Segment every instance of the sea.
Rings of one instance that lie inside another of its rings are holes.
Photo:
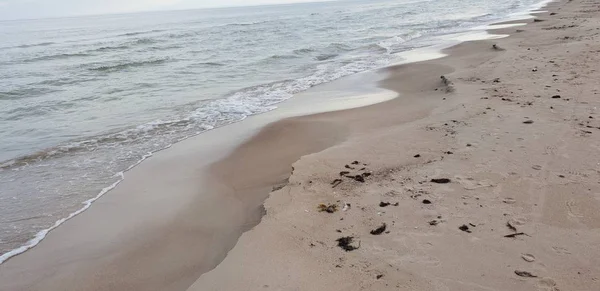
[[[203,132],[243,120],[249,116],[277,110],[277,104],[304,90],[353,74],[384,67],[398,61],[402,52],[441,44],[440,36],[470,31],[541,7],[540,0],[342,0],[316,3],[125,14],[25,20],[0,21],[0,263],[36,245],[55,227],[86,209],[126,177],[124,173],[155,153],[189,137],[202,138]]]

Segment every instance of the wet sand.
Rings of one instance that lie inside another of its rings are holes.
[[[401,93],[400,97],[383,103],[355,109],[290,118],[272,124],[269,117],[259,117],[201,135],[209,144],[192,139],[161,152],[127,174],[125,181],[85,212],[56,229],[37,247],[0,265],[0,290],[316,290],[600,290],[598,260],[600,256],[599,176],[600,136],[597,65],[600,61],[598,6],[591,1],[553,2],[546,13],[538,14],[540,21],[498,31],[512,36],[501,40],[467,42],[446,50],[447,58],[392,67],[381,86]],[[351,204],[351,209],[330,214],[316,211],[319,203]],[[358,249],[347,253],[337,246],[336,238],[352,236]],[[369,234],[385,222],[389,233]],[[450,178],[451,184],[430,183],[431,178]],[[507,223],[526,234],[510,238],[503,237],[514,232]],[[364,176],[364,183],[346,176]],[[399,203],[381,208],[380,202]],[[343,182],[332,189],[335,178]],[[440,75],[448,77],[448,83],[441,82]],[[470,232],[458,230],[464,224]],[[538,277],[523,277],[527,272]]]

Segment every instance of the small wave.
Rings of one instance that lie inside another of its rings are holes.
[[[264,24],[268,22],[270,22],[266,20],[264,21],[251,22],[243,23],[232,23],[221,26],[223,27],[240,27],[256,25]]]
[[[409,32],[378,42],[377,45],[385,49],[389,53],[396,53],[400,51],[403,51],[407,49],[407,44],[408,42],[419,38],[423,36],[425,32],[421,30],[414,30]]]
[[[221,67],[226,65],[222,63],[212,62],[202,62],[200,63],[193,64],[196,66],[202,66],[217,67]]]
[[[91,50],[92,51],[96,51],[100,52],[116,50],[122,50],[127,49],[130,47],[126,45],[118,45],[116,46],[106,46]]]
[[[472,20],[481,20],[486,19],[492,16],[495,16],[491,13],[481,13],[479,14],[473,15],[469,17],[471,21]]]
[[[388,49],[385,47],[379,44],[371,44],[369,45],[364,47],[363,49],[371,52],[376,52],[380,53],[383,52],[387,52]]]
[[[198,32],[183,32],[181,33],[170,33],[165,35],[164,37],[170,38],[173,39],[177,39],[191,37],[197,36],[200,33]]]
[[[391,50],[393,46],[406,42],[406,39],[401,36],[394,36],[394,37],[383,40],[377,43],[380,46],[386,49],[387,50]]]
[[[0,91],[0,100],[14,100],[24,98],[34,97],[48,93],[54,92],[58,91],[57,90],[45,88],[36,88],[30,87],[28,88],[21,88],[8,91]]]
[[[160,42],[156,39],[147,37],[145,38],[139,38],[127,40],[123,40],[119,43],[114,42],[110,44],[104,43],[98,45],[104,45],[99,47],[90,49],[90,50],[86,52],[101,52],[114,51],[125,50],[129,49],[133,47],[145,45],[154,44]]]
[[[310,53],[315,51],[314,49],[310,48],[304,48],[300,49],[297,49],[293,51],[293,53],[298,54],[305,54]]]
[[[88,69],[92,71],[107,72],[114,72],[126,69],[147,66],[159,65],[168,62],[171,58],[163,58],[165,59],[160,59],[141,61],[134,61],[125,63],[110,65],[104,65],[95,67]]]
[[[294,59],[299,57],[295,55],[273,55],[269,57],[266,59],[271,60],[279,60]]]
[[[46,56],[38,57],[22,61],[28,63],[42,61],[59,60],[77,57],[87,57],[92,55],[85,53],[65,53],[63,54],[50,55]]]
[[[49,111],[47,109],[40,106],[32,107],[26,106],[18,107],[14,109],[8,111],[4,113],[3,119],[10,121],[15,121],[30,117],[37,117],[46,115]]]
[[[278,55],[272,55],[261,59],[255,62],[259,65],[269,64],[276,63],[283,63],[287,60],[300,58],[299,57],[298,55],[282,55],[276,54]]]
[[[90,150],[93,150],[98,144],[99,140],[90,139],[85,141],[77,142],[48,149],[7,161],[0,163],[0,169],[6,170],[13,169],[25,166],[52,158],[56,158],[68,154]],[[114,142],[126,140],[126,138],[110,137],[104,137],[105,141],[108,142],[109,140]]]
[[[25,48],[34,47],[43,46],[47,46],[55,44],[54,42],[41,42],[43,43],[29,44],[28,44],[16,46],[16,48]]]
[[[165,51],[169,50],[180,49],[184,47],[180,45],[167,45],[165,46],[153,46],[148,48],[148,50],[159,51]]]
[[[314,59],[318,61],[323,61],[335,58],[335,57],[340,56],[337,54],[325,54],[314,57],[316,58]]]
[[[130,42],[131,44],[138,45],[153,44],[159,42],[155,39],[151,38],[140,38],[135,40],[134,40]]]
[[[160,32],[166,31],[164,30],[149,30],[151,31],[147,31],[131,32],[118,35],[119,36],[134,36],[148,34]]]
[[[340,51],[349,51],[352,49],[349,45],[340,43],[332,43],[327,46],[327,49],[331,50]]]
[[[37,87],[41,86],[50,86],[59,87],[82,83],[92,81],[89,79],[80,78],[64,77],[60,77],[58,78],[53,79],[49,79],[39,82],[30,84],[28,85]]]
[[[333,30],[336,30],[336,27],[334,26],[322,26],[317,28],[316,27],[315,31],[320,32],[325,32]]]
[[[189,116],[181,119],[165,120],[157,120],[128,129],[111,133],[106,133],[80,140],[76,140],[51,148],[46,149],[32,154],[23,156],[0,163],[0,169],[5,170],[18,168],[46,160],[83,152],[91,152],[103,147],[107,147],[124,146],[130,143],[154,136],[161,133],[167,132],[173,129],[183,129],[188,128],[197,123],[193,116]],[[202,131],[214,128],[211,125],[201,124],[197,126]]]
[[[43,217],[45,216],[39,215],[35,216],[28,217],[17,219],[5,221],[0,222],[2,223],[13,223],[17,222],[33,220],[38,219]]]
[[[40,47],[47,46],[55,44],[54,42],[41,42],[43,43],[27,44],[26,44],[14,46],[0,47],[0,50],[5,50],[19,48],[23,48]]]

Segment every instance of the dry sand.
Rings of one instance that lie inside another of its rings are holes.
[[[89,210],[53,231],[39,246],[0,265],[0,290],[451,290],[600,290],[600,163],[599,65],[600,5],[592,1],[573,0],[553,3],[536,23],[497,31],[513,35],[501,40],[466,42],[446,51],[450,56],[437,60],[392,67],[382,86],[402,93],[399,98],[369,107],[287,119],[268,126],[224,158],[217,153],[243,139],[267,122],[245,122],[202,135],[213,143],[209,148],[192,139],[160,153],[129,173],[124,182],[93,205]],[[336,238],[352,236],[357,250],[346,252],[337,246]],[[316,211],[319,203],[339,205],[339,211],[331,214]],[[262,203],[273,185],[286,185],[271,194],[262,210]],[[385,222],[389,233],[369,234]],[[450,184],[430,183],[431,178],[450,178]],[[507,223],[525,235],[505,238],[515,232]],[[333,189],[330,182],[340,178],[343,182]],[[360,174],[365,183],[347,177]],[[451,84],[444,84],[439,76],[445,75]],[[399,203],[382,208],[380,202]],[[340,210],[345,203],[352,205],[347,211]],[[464,224],[469,232],[458,230]]]
[[[554,3],[530,25],[500,30],[513,36],[502,40],[467,42],[448,50],[450,57],[432,61],[395,67],[383,86],[403,92],[399,99],[365,108],[298,118],[296,122],[317,121],[343,123],[351,132],[347,141],[324,151],[303,157],[297,161],[287,186],[271,194],[265,205],[267,213],[260,224],[242,236],[235,247],[217,268],[202,276],[189,290],[559,290],[600,290],[600,113],[600,72],[600,5],[594,1],[573,0]],[[349,210],[330,214],[316,210],[320,203],[352,206]],[[335,239],[352,235],[357,250],[347,252],[338,247]],[[344,170],[354,175],[371,172],[364,183],[339,175]],[[386,222],[388,234],[370,235],[381,224]],[[451,93],[440,81],[440,75],[445,75],[452,83]],[[431,183],[431,178],[450,178],[449,184]],[[395,206],[379,207],[380,202],[399,203]],[[332,188],[331,181],[343,179],[339,186]],[[525,233],[512,238],[504,236],[515,233]],[[468,226],[468,232],[458,229],[463,225]]]

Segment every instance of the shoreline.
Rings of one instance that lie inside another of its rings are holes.
[[[368,110],[374,111],[374,109],[366,109],[364,106],[359,108],[335,112],[325,113],[288,119],[283,120],[270,125],[266,128],[259,131],[258,137],[251,138],[244,146],[242,151],[247,150],[254,147],[253,151],[261,152],[264,156],[264,146],[274,139],[278,141],[277,137],[288,132],[299,132],[307,131],[299,135],[305,138],[311,140],[315,139],[319,141],[330,132],[340,132],[340,136],[328,138],[319,145],[314,148],[311,147],[292,150],[293,154],[285,153],[291,155],[289,158],[290,164],[301,157],[317,155],[322,155],[313,153],[321,151],[317,149],[326,149],[325,151],[330,152],[331,146],[337,144],[335,147],[345,146],[340,142],[346,134],[344,128],[349,125],[339,125],[339,116],[345,116],[343,120],[348,121],[347,116],[353,112],[358,112]],[[424,67],[419,63],[414,64],[402,65],[402,70],[397,67],[388,69],[396,74],[396,78],[407,80],[414,74],[414,69],[421,69],[425,71],[431,71],[442,72],[442,74],[436,74],[425,80],[419,78],[413,81],[421,86],[412,86],[413,88],[403,93],[411,96],[413,102],[415,97],[422,95],[432,96],[431,90],[436,88],[441,90],[445,88],[439,85],[439,75],[445,75],[451,73],[452,69],[447,66],[434,66]],[[229,187],[234,184],[239,185],[240,189],[255,191],[258,193],[268,193],[272,184],[280,184],[284,177],[290,173],[283,167],[275,170],[276,174],[270,173],[263,173],[264,177],[255,178],[249,177],[250,182],[243,179],[230,180],[225,182]],[[227,164],[224,169],[217,166],[212,168],[212,175],[219,175],[225,177],[217,180],[222,181],[226,178],[229,169],[239,167],[236,161],[242,160],[247,157],[252,157],[255,155],[252,151],[245,153],[239,153],[240,147],[231,155],[227,155],[228,159],[233,159],[229,162],[218,162],[219,165]],[[368,122],[365,125],[351,118],[352,124],[360,123],[352,130],[363,133],[358,134],[363,135],[371,129],[385,126],[389,127],[397,121],[383,120]],[[256,213],[261,206],[263,198],[260,198],[252,202],[244,201],[245,206],[252,205],[243,212],[252,212]],[[472,47],[467,48],[461,54],[461,49],[469,45],[460,44],[453,50],[458,51],[459,57],[464,57],[472,52]],[[240,173],[252,173],[254,166],[259,165],[263,161],[254,161],[240,171]],[[388,88],[397,89],[406,87],[394,81],[390,82],[383,81],[383,86]],[[422,116],[428,115],[426,112],[417,112],[412,118],[415,120],[420,120]],[[303,139],[294,142],[285,140],[282,145],[299,144],[304,143]],[[438,100],[434,102],[426,102],[425,107],[434,108]],[[385,102],[366,107],[385,107]],[[397,76],[405,70],[412,71],[401,77]],[[443,96],[443,92],[437,92],[433,95],[439,96]],[[255,220],[261,219],[250,213],[249,217],[254,217]],[[239,201],[244,199],[244,197],[237,197],[234,201]],[[489,42],[476,48],[489,46]],[[258,186],[254,184],[256,180],[261,180]],[[156,285],[148,285],[148,288],[156,288]],[[255,146],[247,146],[254,142],[258,144]],[[286,163],[279,161],[278,165],[281,166]],[[95,288],[89,290],[102,290],[102,288]],[[322,131],[312,132],[316,129],[324,130]],[[190,275],[188,281],[196,275]],[[176,288],[181,288],[186,284],[182,284]],[[260,196],[260,194],[255,194],[253,198]],[[109,203],[117,203],[116,199]],[[508,30],[514,30],[514,28],[505,28]],[[163,164],[167,158],[162,158]],[[259,166],[262,169],[269,166]],[[81,282],[86,282],[82,279],[77,279]],[[264,183],[267,176],[268,183]],[[216,184],[215,189],[221,187]],[[401,98],[395,98],[392,102]],[[191,195],[192,189],[190,189],[189,195]],[[236,153],[240,156],[235,158]],[[240,232],[243,232],[248,229],[244,229]],[[189,202],[187,198],[183,200]],[[425,104],[419,104],[420,107]],[[193,196],[187,196],[189,199]],[[405,108],[404,110],[411,111]],[[189,213],[189,211],[183,211]]]

